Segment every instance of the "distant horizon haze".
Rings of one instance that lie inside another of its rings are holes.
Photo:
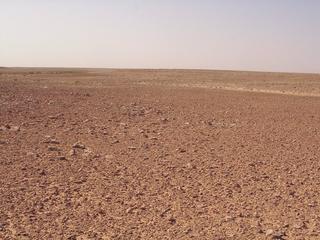
[[[181,69],[280,72],[305,73],[320,73],[320,1],[312,0],[285,0],[281,1],[271,0],[254,1],[250,0],[227,0],[223,1],[213,0],[194,1],[190,0],[161,0],[125,0],[121,1],[107,0],[77,0],[64,1],[34,0],[25,1],[19,0],[0,2],[0,66],[8,67],[103,68],[148,69]]]

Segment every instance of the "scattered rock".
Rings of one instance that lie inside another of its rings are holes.
[[[11,126],[7,124],[4,126],[0,126],[0,131],[4,131],[8,130],[13,131],[15,132],[20,131],[20,126]]]
[[[76,153],[75,149],[72,148],[69,152],[70,157],[71,156],[75,156],[76,154]]]
[[[304,222],[297,222],[299,223],[295,223],[293,226],[293,228],[297,229],[301,229],[305,227],[305,226]]]
[[[265,232],[266,236],[270,236],[275,232],[271,229],[266,230],[266,234]]]
[[[236,218],[232,216],[230,216],[229,215],[224,218],[224,220],[227,222],[232,221]]]
[[[77,184],[81,184],[86,182],[88,180],[84,179],[77,179],[79,180],[75,180],[74,183]]]
[[[83,153],[84,156],[88,156],[93,153],[93,151],[89,149],[85,149]]]
[[[20,131],[20,127],[18,126],[11,126],[10,128],[10,132],[11,131],[17,132]]]
[[[171,209],[172,208],[168,208],[164,210],[160,215],[160,217],[164,217]]]
[[[2,145],[6,144],[6,141],[2,140],[0,140],[0,144]]]
[[[86,148],[85,145],[84,145],[80,143],[76,143],[71,147],[81,149],[85,149]]]
[[[119,143],[119,140],[115,140],[110,143],[114,144]]]
[[[64,115],[61,113],[53,116],[51,115],[47,117],[50,119],[57,119],[62,116]]]
[[[175,150],[178,152],[183,153],[187,152],[186,151],[186,150],[182,148],[179,148]]]
[[[31,156],[35,156],[35,154],[34,153],[29,151],[30,152],[27,152],[26,156],[31,157]]]
[[[287,235],[283,232],[277,232],[273,234],[272,239],[277,240],[283,240],[286,238],[283,238]]]
[[[165,123],[169,121],[168,120],[167,118],[161,118],[161,120],[160,118],[161,122]]]
[[[0,126],[0,131],[5,131],[9,129],[5,126]]]
[[[57,148],[59,147],[53,146],[49,146],[48,149],[50,151],[61,151],[61,149]]]
[[[115,157],[112,155],[105,155],[105,158],[108,159],[113,159]]]
[[[54,139],[48,139],[46,140],[42,143],[55,144],[59,144],[60,142],[58,140]]]
[[[136,150],[136,147],[132,146],[129,146],[128,149],[131,150]]]
[[[69,240],[77,240],[77,235],[73,235],[71,236],[70,236],[66,239]]]
[[[64,156],[59,156],[55,158],[51,158],[48,160],[52,161],[61,160],[66,160],[66,157]]]
[[[174,225],[175,223],[176,225],[176,219],[172,217],[169,219],[170,224]]]
[[[136,207],[128,207],[130,208],[126,209],[126,213],[132,213],[134,209],[135,211]]]

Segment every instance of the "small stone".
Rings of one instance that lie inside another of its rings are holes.
[[[36,155],[32,152],[27,152],[26,156],[30,157]]]
[[[229,216],[229,215],[225,217],[225,221],[227,222],[232,221],[235,219],[233,216]]]
[[[279,240],[284,240],[284,237],[287,235],[283,232],[277,232],[273,234],[272,239]]]
[[[66,157],[64,156],[61,156],[57,157],[57,160],[66,160]]]
[[[169,121],[168,120],[167,118],[161,118],[161,121],[165,123]]]
[[[77,240],[77,235],[73,235],[71,236],[70,236],[66,239],[69,240]]]
[[[60,142],[58,140],[54,139],[48,139],[44,141],[44,143],[53,144],[59,144]]]
[[[135,208],[136,207],[128,207],[130,208],[126,209],[126,213],[132,213]]]
[[[108,159],[113,159],[115,157],[112,155],[105,155],[105,158]]]
[[[115,140],[110,143],[114,144],[119,143],[119,140]]]
[[[176,149],[176,150],[181,153],[185,153],[187,151],[185,149],[180,148]]]
[[[190,164],[192,163],[187,163],[186,166],[186,168],[191,169],[195,169],[196,167],[197,166]]]
[[[12,131],[16,132],[20,131],[20,127],[18,126],[12,126],[11,128],[10,126],[10,131]]]
[[[57,147],[53,146],[49,146],[48,149],[50,151],[60,151],[62,150]]]
[[[84,145],[80,143],[76,143],[71,147],[81,149],[85,149],[86,148],[85,145]]]
[[[169,219],[170,224],[174,225],[175,223],[176,225],[176,219],[172,217]]]
[[[53,115],[48,116],[49,119],[57,119],[62,116],[64,115],[61,113],[59,114],[53,116]]]
[[[131,150],[136,150],[136,147],[132,146],[129,146],[128,149]]]
[[[76,154],[76,153],[75,149],[71,149],[69,152],[70,157],[71,156],[75,156]]]
[[[93,151],[89,149],[85,149],[83,153],[84,156],[88,156],[93,153]]]
[[[304,228],[305,224],[302,222],[298,222],[300,223],[295,223],[293,226],[293,228],[297,229],[301,229]]]
[[[2,140],[0,140],[0,144],[2,145],[6,144],[6,141]]]
[[[269,236],[273,234],[275,232],[271,229],[267,229],[269,230],[266,230],[266,236]]]

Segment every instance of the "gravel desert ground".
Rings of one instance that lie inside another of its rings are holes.
[[[97,239],[311,239],[320,239],[320,75],[314,74],[263,73],[253,72],[189,70],[151,70],[0,68],[0,239],[63,239],[74,240]]]

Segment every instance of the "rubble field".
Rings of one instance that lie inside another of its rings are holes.
[[[97,239],[259,239],[320,239],[320,74],[299,74],[186,70],[153,70],[0,68],[0,239],[63,239],[74,240]]]

